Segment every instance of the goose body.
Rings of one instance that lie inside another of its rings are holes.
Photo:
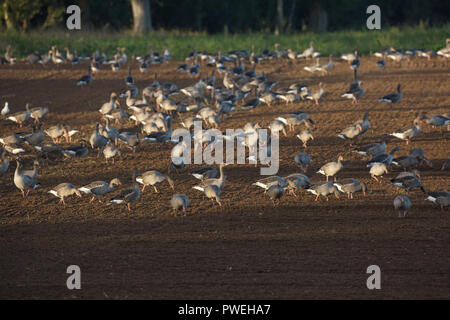
[[[376,163],[382,163],[386,164],[386,166],[388,169],[394,157],[394,155],[397,151],[401,150],[401,147],[397,146],[388,154],[384,152],[379,154],[374,157],[368,162],[367,167],[371,167]]]
[[[338,188],[339,191],[343,193],[347,193],[349,199],[353,199],[353,194],[358,192],[362,192],[365,196],[367,192],[367,185],[364,183],[352,178],[348,178],[350,179],[344,179],[337,182],[333,184]]]
[[[430,201],[440,206],[442,211],[443,209],[444,211],[444,207],[450,206],[450,194],[446,196],[438,196],[434,197],[429,195],[425,200]]]
[[[79,197],[81,198],[82,196],[80,192],[73,184],[69,183],[62,183],[53,188],[48,192],[50,193],[59,198],[60,198],[60,203],[65,204],[64,198],[71,195],[75,194]]]
[[[422,130],[419,124],[421,120],[421,117],[418,118],[414,120],[414,125],[410,127],[406,127],[401,129],[398,131],[391,134],[391,136],[393,136],[399,139],[404,140],[405,140],[408,145],[409,141],[420,134]]]
[[[23,197],[27,196],[30,190],[37,189],[40,185],[36,183],[35,179],[29,176],[22,173],[21,168],[20,170],[21,165],[19,161],[16,161],[16,165],[17,164],[14,176],[14,183],[17,188],[22,192]]]
[[[115,187],[121,184],[120,180],[116,178],[114,178],[108,183],[104,181],[95,181],[87,185],[77,189],[80,191],[86,194],[90,194],[93,196],[91,200],[91,202],[95,200],[97,196],[104,195],[111,192],[115,190]]]
[[[186,216],[186,212],[188,205],[189,207],[189,198],[184,194],[176,194],[174,195],[173,195],[170,202],[173,210],[175,214],[178,210],[182,210]]]
[[[335,175],[340,172],[343,168],[342,161],[343,161],[343,157],[341,156],[339,156],[337,162],[332,162],[328,163],[321,167],[319,171],[316,172],[326,176],[327,181],[328,183],[328,177],[333,176],[336,181],[336,179]]]
[[[136,174],[134,174],[133,177],[133,182],[134,186],[133,187],[122,190],[121,192],[110,199],[109,204],[126,204],[127,206],[128,211],[131,211],[131,204],[138,201],[141,195],[141,192],[138,184],[136,181]]]
[[[156,170],[153,170],[145,172],[136,178],[137,182],[143,185],[142,193],[144,191],[146,186],[149,185],[153,186],[154,189],[156,193],[159,193],[158,188],[157,190],[156,185],[164,181],[167,181],[171,188],[174,189],[174,183],[172,179],[167,175],[165,175]]]
[[[318,201],[320,195],[321,196],[325,196],[327,201],[328,201],[328,197],[330,194],[334,194],[339,200],[339,191],[337,187],[331,182],[321,182],[313,185],[308,189],[306,191],[316,195],[315,201]]]
[[[406,196],[400,195],[395,198],[393,203],[394,205],[395,210],[398,210],[399,212],[399,217],[406,217],[407,212],[411,209],[412,203],[411,205],[411,200]]]
[[[304,153],[299,153],[295,155],[294,160],[297,165],[305,172],[307,171],[307,169],[312,161],[311,157],[308,154]]]
[[[370,173],[371,177],[376,180],[376,181],[381,183],[381,181],[376,177],[379,177],[385,174],[386,173],[388,173],[388,168],[386,164],[384,163],[375,163],[371,166]]]
[[[369,156],[374,157],[381,153],[383,153],[386,149],[387,145],[386,144],[387,135],[383,135],[381,139],[383,140],[379,143],[373,143],[367,144],[363,146],[355,148],[353,151],[354,152],[364,156]]]
[[[400,102],[403,97],[403,94],[401,90],[402,89],[402,85],[400,84],[398,84],[397,89],[397,93],[395,93],[389,94],[379,99],[379,102],[385,102],[393,104],[398,104],[396,103]]]

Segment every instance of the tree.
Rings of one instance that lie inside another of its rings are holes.
[[[277,25],[275,31],[276,34],[280,34],[283,33],[283,22],[284,18],[283,13],[283,0],[277,0]]]
[[[141,34],[153,31],[152,30],[152,27],[150,7],[150,0],[131,0],[133,15],[133,23],[134,27],[133,28],[135,34]]]

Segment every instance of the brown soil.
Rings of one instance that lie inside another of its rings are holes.
[[[170,145],[142,144],[135,154],[125,150],[121,161],[107,167],[92,151],[88,157],[73,161],[59,159],[41,166],[39,180],[42,186],[24,199],[12,181],[15,164],[0,179],[0,298],[62,299],[83,298],[217,299],[390,298],[450,298],[450,222],[448,209],[444,212],[427,201],[420,190],[409,193],[414,206],[406,219],[399,219],[393,209],[395,189],[386,183],[402,169],[389,173],[380,185],[371,180],[363,158],[351,152],[348,143],[336,137],[341,130],[363,116],[364,111],[370,111],[371,128],[359,143],[378,142],[380,135],[411,124],[417,112],[430,114],[450,112],[449,64],[439,59],[430,62],[412,61],[401,66],[391,65],[385,70],[377,69],[374,58],[364,58],[359,72],[367,93],[357,106],[340,97],[353,78],[347,63],[337,63],[329,76],[310,75],[303,71],[304,63],[266,62],[259,68],[281,87],[297,82],[306,82],[314,91],[321,80],[327,93],[318,107],[310,101],[290,105],[278,104],[270,108],[260,107],[253,112],[237,111],[220,128],[240,128],[248,121],[262,120],[264,125],[277,116],[289,111],[300,110],[308,112],[317,124],[316,138],[306,150],[314,160],[308,174],[314,182],[324,178],[314,172],[325,163],[335,160],[340,153],[344,155],[344,169],[340,177],[354,177],[367,183],[372,192],[366,197],[359,195],[351,201],[346,198],[315,201],[313,195],[302,192],[299,197],[284,196],[276,209],[259,188],[250,185],[259,178],[259,169],[249,165],[226,166],[227,183],[222,195],[222,209],[203,199],[201,193],[191,188],[197,181],[188,174],[194,166],[185,169],[178,175],[173,175],[176,185],[175,192],[188,194],[191,202],[187,217],[173,217],[168,206],[173,191],[166,185],[161,186],[161,195],[148,188],[130,214],[123,206],[107,206],[98,202],[90,204],[87,197],[66,199],[67,206],[63,208],[48,190],[62,182],[70,182],[78,186],[97,180],[120,178],[126,187],[130,184],[132,171],[154,169],[165,173],[170,160]],[[76,87],[76,79],[86,73],[86,66],[31,66],[20,64],[0,67],[0,102],[8,101],[13,111],[23,110],[26,102],[38,105],[51,100],[50,111],[43,128],[62,122],[82,130],[85,138],[89,137],[99,117],[98,109],[112,92],[124,89],[125,68],[118,72],[102,71],[88,88]],[[450,172],[438,170],[450,154],[450,132],[432,128],[424,123],[422,134],[409,145],[393,139],[388,146],[389,151],[396,145],[403,146],[398,155],[406,154],[414,147],[422,147],[433,162],[433,168],[421,167],[422,181],[428,190],[450,190]],[[304,150],[293,132],[281,139],[281,164],[279,176],[299,171],[293,160],[294,155]],[[172,81],[181,87],[192,84],[194,80],[174,71],[178,64],[174,62],[167,65],[151,67],[159,73],[161,82]],[[82,291],[66,289],[66,267],[79,264],[82,274]],[[366,288],[367,266],[380,265],[382,273],[382,290],[371,291]],[[404,85],[404,99],[395,106],[379,103],[377,98],[394,91],[398,82]],[[21,131],[13,122],[0,120],[0,136]],[[153,72],[135,73],[140,90],[152,82]],[[27,167],[31,167],[32,155],[24,156]]]

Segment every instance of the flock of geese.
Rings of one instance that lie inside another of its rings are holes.
[[[131,187],[117,190],[121,182],[118,178],[108,181],[96,181],[77,187],[67,182],[61,183],[47,192],[58,198],[64,206],[67,196],[88,194],[92,201],[102,201],[103,197],[112,194],[108,199],[107,204],[122,204],[132,211],[132,204],[138,201],[147,186],[151,186],[157,194],[160,183],[167,183],[174,191],[175,183],[170,174],[184,168],[187,164],[180,160],[185,141],[172,139],[173,122],[178,119],[181,125],[191,131],[191,138],[201,142],[201,147],[214,146],[215,142],[204,130],[196,137],[193,128],[199,121],[208,128],[218,128],[236,110],[251,111],[264,105],[269,107],[276,103],[291,103],[310,100],[318,105],[325,94],[324,86],[321,82],[315,90],[301,83],[295,83],[284,89],[273,90],[277,82],[270,81],[265,74],[256,72],[257,64],[275,59],[316,59],[316,64],[305,67],[305,71],[326,74],[335,67],[331,55],[327,64],[321,65],[319,61],[320,53],[313,49],[313,41],[303,53],[280,49],[277,43],[273,52],[267,49],[257,54],[243,50],[213,54],[194,50],[176,70],[189,74],[194,84],[181,89],[175,83],[160,83],[156,72],[153,83],[140,92],[132,75],[132,63],[137,60],[140,72],[146,72],[150,65],[169,61],[171,56],[167,48],[160,54],[151,48],[146,56],[134,56],[129,62],[125,48],[118,48],[112,60],[97,51],[85,59],[67,48],[61,53],[55,45],[44,56],[35,51],[24,60],[28,63],[80,63],[85,60],[89,61],[88,73],[77,81],[77,86],[89,86],[94,80],[93,74],[100,71],[105,64],[115,71],[128,64],[128,75],[125,80],[126,89],[119,93],[111,92],[110,97],[99,109],[99,120],[88,141],[82,140],[77,145],[63,146],[61,140],[69,144],[80,131],[63,124],[41,129],[50,111],[48,105],[33,108],[28,103],[23,111],[12,113],[7,101],[1,111],[2,121],[14,121],[20,129],[29,124],[31,130],[13,133],[0,138],[0,175],[6,174],[10,167],[10,159],[17,159],[13,182],[25,198],[33,190],[40,187],[38,173],[39,159],[49,159],[54,155],[72,159],[89,155],[89,147],[105,158],[106,164],[121,156],[125,147],[135,153],[140,143],[176,143],[171,152],[172,160],[166,174],[155,170],[140,173],[133,171]],[[386,145],[393,139],[400,139],[409,144],[421,133],[423,121],[434,127],[450,130],[450,114],[418,115],[410,126],[381,135],[379,142],[357,146],[353,145],[370,127],[370,113],[366,112],[363,118],[342,130],[338,137],[349,142],[353,152],[367,158],[368,173],[376,182],[382,183],[381,177],[394,166],[405,169],[398,176],[390,180],[389,184],[408,193],[418,188],[433,202],[443,208],[450,205],[450,193],[444,190],[430,191],[422,184],[418,166],[432,164],[421,148],[412,149],[408,155],[396,157],[395,153],[402,148],[396,145],[388,154]],[[265,177],[252,184],[256,187],[260,187],[276,206],[286,193],[297,197],[297,191],[303,189],[319,198],[346,194],[350,200],[358,193],[367,194],[369,190],[365,183],[353,178],[337,179],[338,174],[344,170],[343,156],[339,155],[335,161],[324,164],[316,173],[325,176],[325,181],[313,183],[306,174],[312,159],[307,153],[299,152],[293,159],[302,171],[284,177],[276,176]],[[310,140],[314,140],[313,130],[316,124],[306,112],[300,111],[279,115],[266,126],[276,137],[302,127],[296,135],[306,152]],[[200,182],[192,188],[203,193],[205,197],[222,206],[221,197],[226,181],[225,163],[218,167],[206,166],[191,172],[192,176]],[[384,58],[376,65],[385,68],[387,58],[399,62],[408,55],[430,59],[435,56],[450,57],[450,42],[447,38],[447,47],[437,52],[421,50],[396,51],[392,47],[374,55]],[[358,52],[340,55],[341,61],[347,61],[353,73],[353,80],[342,98],[350,99],[355,105],[366,93],[357,75],[361,62]],[[244,145],[250,149],[256,144],[261,123],[249,122],[242,128]],[[174,194],[170,202],[173,212],[186,212],[190,201],[186,194]],[[394,206],[400,213],[403,218],[413,205],[407,195],[400,195],[394,198]],[[402,84],[398,84],[396,91],[379,98],[380,103],[397,104],[403,99]],[[0,57],[2,63],[15,64],[16,60],[9,45],[5,55]],[[22,159],[29,153],[35,157],[33,170],[25,170]],[[125,121],[133,122],[139,132],[116,129]],[[202,67],[211,67],[213,71],[203,76]],[[440,169],[447,170],[450,166],[450,158]],[[269,157],[271,152],[271,139],[267,143]],[[220,81],[216,76],[216,72],[224,75]],[[256,158],[248,157],[255,164]]]

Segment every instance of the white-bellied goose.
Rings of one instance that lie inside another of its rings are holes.
[[[44,140],[44,134],[42,130],[41,129],[41,124],[39,123],[37,128],[35,125],[32,125],[32,132],[28,134],[22,136],[22,137],[25,141],[28,144],[34,146],[40,145]]]
[[[339,191],[343,193],[347,193],[348,197],[348,199],[353,199],[353,194],[358,192],[362,192],[365,197],[368,190],[367,189],[367,185],[363,182],[359,182],[361,181],[351,178],[347,178],[349,179],[344,179],[339,181],[333,184],[338,188]]]
[[[295,155],[294,160],[295,162],[303,171],[305,174],[307,171],[307,169],[312,161],[311,157],[308,154],[304,153],[299,153]]]
[[[375,163],[371,166],[370,173],[371,177],[377,181],[377,182],[381,183],[381,180],[378,180],[377,177],[380,177],[386,173],[388,173],[388,168],[385,163]]]
[[[318,105],[319,105],[319,101],[325,94],[325,90],[323,89],[323,85],[321,81],[319,84],[319,90],[312,93],[306,97],[307,99],[315,101],[315,104]]]
[[[319,173],[326,176],[326,180],[328,183],[328,177],[334,177],[335,182],[336,180],[336,174],[340,172],[343,168],[343,164],[342,163],[343,159],[343,155],[339,156],[337,162],[330,162],[322,166],[317,173]]]
[[[5,149],[3,149],[1,150],[0,159],[0,175],[1,175],[7,172],[10,163]]]
[[[121,185],[121,183],[119,179],[118,178],[114,178],[108,183],[104,181],[95,181],[87,185],[80,188],[78,188],[78,190],[86,194],[91,194],[92,196],[90,202],[92,202],[100,196],[104,195],[111,192],[115,190],[115,187]]]
[[[327,202],[329,200],[327,195],[334,194],[337,199],[339,199],[339,191],[335,184],[331,182],[320,182],[313,185],[309,188],[306,191],[316,195],[315,201],[318,201],[320,195],[325,196]]]
[[[125,82],[127,86],[133,86],[135,84],[135,80],[132,75],[131,72],[131,64],[128,68],[128,74],[126,78],[125,77]]]
[[[374,157],[381,153],[382,153],[386,150],[387,144],[386,146],[386,141],[389,137],[389,135],[385,134],[384,133],[381,137],[381,142],[379,143],[373,143],[367,144],[363,146],[355,148],[352,152],[354,152],[364,156],[367,156]]]
[[[82,140],[79,146],[73,146],[63,149],[61,152],[67,157],[76,157],[80,158],[85,156],[87,155],[89,151],[87,146],[87,142],[84,140]]]
[[[92,82],[93,78],[92,73],[92,68],[90,64],[88,68],[88,73],[87,75],[83,75],[77,82],[77,86],[81,86],[90,84]]]
[[[215,200],[218,205],[221,206],[222,206],[221,200],[220,199],[221,189],[216,185],[208,185],[201,189],[202,190],[198,189],[198,190],[202,191],[206,197],[206,198],[210,199],[214,201]]]
[[[440,206],[442,211],[444,210],[444,207],[450,206],[450,195],[444,196],[440,196],[434,197],[429,195],[425,200],[428,201],[430,201]]]
[[[107,164],[108,164],[108,160],[112,158],[112,163],[115,164],[115,157],[119,155],[120,157],[121,153],[120,151],[115,145],[111,144],[108,144],[103,150],[103,154],[105,158]]]
[[[265,191],[264,193],[268,192],[267,191],[271,186],[278,185],[284,188],[288,186],[288,185],[287,181],[283,178],[278,176],[268,176],[270,177],[263,178],[252,184],[253,185],[257,186],[264,189]]]
[[[401,101],[402,97],[403,97],[402,86],[401,84],[398,84],[397,89],[397,93],[395,93],[389,94],[379,99],[379,102],[388,102],[386,103],[396,104]]]
[[[27,175],[23,174],[20,168],[21,165],[19,161],[20,160],[16,160],[16,168],[14,176],[14,183],[17,188],[22,192],[23,197],[28,196],[28,194],[30,190],[38,188],[40,185],[36,183],[35,179]],[[25,192],[26,189],[26,194]]]
[[[5,102],[4,106],[1,110],[1,116],[4,117],[10,113],[10,110],[8,102]]]
[[[428,117],[425,116],[424,118],[427,124],[428,124],[434,127],[439,127],[442,133],[442,128],[445,126],[450,124],[450,118],[448,118],[443,115],[432,115]]]
[[[420,188],[425,195],[426,193],[425,189],[419,178],[416,174],[410,174],[406,175],[402,174],[403,175],[400,175],[395,178],[391,179],[391,185],[396,186],[394,187],[405,189],[407,193],[412,190],[416,188]]]
[[[29,110],[30,105],[28,102],[25,107],[27,109],[24,111],[18,112],[10,115],[7,119],[17,123],[18,124],[21,129],[24,123],[30,119],[31,115],[30,108]]]
[[[108,202],[111,204],[126,204],[127,206],[128,211],[131,211],[131,204],[134,202],[138,201],[141,195],[140,187],[139,186],[136,180],[136,173],[134,173],[132,179],[133,183],[133,187],[131,188],[125,189],[115,196],[111,198],[112,199]]]
[[[367,167],[371,167],[376,163],[382,163],[386,164],[386,166],[388,169],[394,157],[394,155],[397,151],[401,150],[401,146],[397,146],[388,154],[384,152],[379,154],[371,159],[367,164]]]
[[[283,118],[280,117],[273,120],[269,123],[268,127],[275,136],[279,137],[279,133],[280,131],[283,132],[284,136],[288,136],[287,135],[286,129],[287,121]]]
[[[43,117],[44,118],[47,115],[49,111],[48,104],[42,107],[38,107],[30,109],[30,113],[32,114],[29,116],[35,120],[35,123],[39,123]]]
[[[403,195],[398,195],[400,196],[395,197],[394,202],[393,202],[395,210],[399,210],[399,218],[406,217],[407,212],[411,209],[411,201],[408,197]]]
[[[73,184],[69,183],[61,183],[48,192],[61,199],[60,200],[59,202],[63,204],[65,206],[64,196],[65,197],[66,197],[74,194],[79,197],[81,198],[82,196],[80,192]]]
[[[119,141],[125,143],[126,147],[134,151],[133,152],[134,154],[136,151],[137,146],[139,145],[141,140],[138,133],[128,132],[121,132],[119,136]]]
[[[99,123],[97,123],[95,132],[90,136],[89,142],[91,146],[92,149],[98,148],[98,156],[99,156],[101,149],[105,147],[109,142],[109,140],[99,133]]]
[[[180,210],[184,212],[184,215],[186,215],[186,211],[188,206],[189,206],[189,198],[184,194],[177,194],[173,195],[170,202],[174,213],[175,214]]]
[[[69,142],[69,135],[66,126],[62,125],[55,125],[43,131],[53,140],[54,143],[58,144],[61,137],[65,137],[67,142],[68,140]]]
[[[193,171],[191,173],[195,178],[200,180],[209,179],[213,179],[218,178],[220,174],[218,169],[214,167],[207,166]]]
[[[391,136],[393,136],[399,139],[407,141],[406,142],[406,144],[409,144],[410,140],[420,134],[422,130],[420,126],[420,122],[423,118],[423,116],[420,116],[414,120],[414,124],[413,126],[405,127],[401,129],[397,132],[392,133]]]
[[[119,104],[117,100],[118,98],[116,93],[114,91],[110,96],[110,101],[107,102],[103,104],[99,111],[104,119],[105,115],[110,114]]]
[[[337,137],[338,137],[345,140],[350,140],[354,139],[360,135],[363,130],[362,126],[359,124],[355,125],[352,125],[344,129]]]
[[[314,140],[314,138],[313,133],[309,130],[303,130],[301,133],[296,136],[297,138],[303,142],[303,147],[306,148],[307,148],[307,142],[310,140]]]
[[[362,83],[362,81],[359,81],[357,87],[348,91],[341,96],[341,97],[349,99],[352,99],[352,104],[358,104],[358,100],[365,94],[365,89],[361,87]]]
[[[282,178],[286,181],[287,185],[287,188],[286,186],[285,190],[289,190],[289,193],[295,196],[296,196],[295,190],[300,189],[307,189],[312,186],[312,184],[310,180],[306,175],[299,173],[294,173]]]
[[[160,193],[156,187],[157,184],[163,182],[163,181],[167,181],[170,187],[174,190],[174,181],[167,175],[163,174],[156,170],[153,170],[145,172],[136,178],[137,182],[143,185],[142,192],[144,192],[146,186],[149,185],[153,186],[154,189],[156,193]]]
[[[226,177],[224,173],[224,168],[227,164],[223,164],[225,163],[219,165],[219,172],[220,174],[218,178],[214,178],[204,179],[202,180],[200,185],[195,186],[192,188],[200,191],[204,191],[205,187],[209,185],[214,185],[220,188],[221,189],[223,189],[225,185]]]
[[[272,185],[267,189],[265,193],[267,194],[272,201],[275,208],[276,204],[279,204],[280,202],[281,197],[284,195],[285,191],[283,185],[282,187],[280,182],[277,183]]]

